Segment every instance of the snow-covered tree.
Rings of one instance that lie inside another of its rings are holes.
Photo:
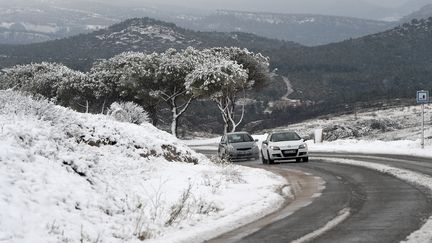
[[[2,81],[4,88],[10,88],[27,92],[34,94],[39,94],[45,97],[56,100],[60,105],[75,107],[73,108],[79,107],[80,102],[88,101],[92,92],[92,84],[85,74],[81,72],[73,70],[61,64],[55,63],[41,62],[43,63],[35,63],[24,65],[19,65],[3,70]]]
[[[244,115],[244,106],[242,109],[240,117],[235,117],[236,109],[236,100],[239,92],[243,92],[250,87],[254,83],[248,82],[248,73],[242,66],[236,62],[220,56],[214,56],[206,60],[206,62],[197,67],[191,74],[187,76],[185,85],[188,91],[198,96],[206,96],[216,103],[221,113],[224,124],[224,133],[231,131],[235,131],[238,125],[242,122]]]
[[[113,102],[118,100],[131,101],[142,104],[151,114],[154,121],[156,118],[156,105],[161,101],[167,104],[171,111],[172,117],[171,131],[173,135],[177,136],[178,121],[187,109],[195,96],[191,93],[186,92],[185,83],[186,78],[198,65],[203,63],[203,52],[191,47],[181,51],[170,49],[160,54],[148,54],[132,52],[126,52],[107,60],[104,60],[94,65],[90,73],[91,78],[96,81],[99,85],[97,96],[109,102]]]
[[[175,136],[177,136],[178,125],[178,121],[188,108],[191,103],[196,97],[193,93],[187,91],[185,85],[186,77],[195,70],[198,65],[203,62],[203,57],[202,52],[191,47],[179,52],[173,49],[169,49],[160,55],[161,62],[156,74],[157,86],[152,93],[152,95],[161,99],[170,107],[172,117],[171,122],[171,133]]]
[[[222,55],[229,59],[235,61],[248,71],[248,76],[249,82],[253,82],[253,88],[260,88],[271,79],[271,74],[269,68],[269,58],[264,56],[260,53],[255,53],[250,51],[246,49],[242,49],[237,47],[217,47],[209,50],[217,55]]]
[[[0,90],[12,89],[11,84],[9,79],[5,74],[4,70],[0,70]]]
[[[98,85],[96,96],[106,103],[110,103],[121,100],[124,101],[132,101],[143,106],[150,114],[154,124],[157,122],[157,101],[150,93],[155,83],[155,74],[160,65],[160,60],[159,55],[155,53],[151,54],[147,54],[136,52],[125,52],[107,60],[103,60],[95,64],[92,68],[89,75]]]
[[[239,95],[242,95],[245,99],[246,90],[253,88],[266,82],[270,76],[268,59],[260,54],[255,54],[246,49],[234,48],[214,48],[205,50],[206,56],[205,61],[188,76],[185,84],[187,91],[197,95],[203,95],[208,97],[217,104],[224,122],[224,133],[230,132],[234,132],[244,119],[245,103],[242,103],[239,110],[237,106]]]
[[[198,97],[207,97],[216,102],[225,124],[225,132],[234,131],[243,120],[244,114],[244,105],[237,101],[240,95],[245,96],[245,91],[251,88],[261,86],[269,77],[269,68],[268,59],[260,54],[256,54],[245,49],[224,47],[199,50],[190,47],[184,50],[178,51],[171,49],[159,54],[155,53],[149,54],[134,52],[126,52],[109,59],[96,62],[88,74],[72,70],[61,64],[44,62],[35,64],[20,65],[4,70],[0,77],[0,89],[12,88],[41,95],[56,100],[59,104],[77,109],[86,108],[87,113],[91,102],[93,111],[98,110],[106,111],[110,103],[117,102],[134,102],[144,107],[149,113],[155,125],[157,120],[158,103],[164,102],[171,110],[171,131],[173,135],[177,136],[178,121],[188,108],[192,101]]]

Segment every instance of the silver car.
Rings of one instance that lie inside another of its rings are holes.
[[[259,149],[256,143],[259,140],[254,140],[250,134],[246,132],[235,132],[233,133],[228,133],[222,137],[220,143],[219,142],[218,154],[220,158],[227,158],[231,160],[237,160],[244,159],[248,160],[255,159],[255,160],[259,159]]]

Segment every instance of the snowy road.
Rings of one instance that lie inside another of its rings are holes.
[[[418,230],[432,214],[432,198],[429,190],[423,187],[410,184],[391,175],[382,173],[368,168],[336,163],[332,163],[339,158],[368,162],[400,168],[432,176],[432,160],[404,156],[380,155],[338,154],[319,153],[312,155],[310,163],[285,163],[268,166],[264,166],[276,170],[292,169],[313,174],[322,178],[326,181],[326,186],[321,196],[317,198],[310,204],[298,210],[291,215],[263,227],[259,230],[241,238],[230,236],[233,238],[223,238],[225,242],[345,242],[398,242],[403,241],[413,232]],[[259,161],[243,163],[248,166],[259,166]]]

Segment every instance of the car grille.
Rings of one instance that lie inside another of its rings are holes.
[[[246,153],[248,154],[238,154],[237,157],[249,157],[253,155],[250,153]]]
[[[297,156],[298,150],[296,149],[292,149],[288,150],[282,150],[282,154],[286,157],[290,157]]]
[[[236,150],[241,151],[245,151],[253,149],[251,148],[239,148]]]

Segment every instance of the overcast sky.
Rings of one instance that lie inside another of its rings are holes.
[[[180,0],[109,0],[109,1],[123,4],[128,1],[141,3],[154,3],[187,7],[191,7],[207,9],[230,9],[250,11],[261,11],[291,13],[307,13],[320,14],[341,15],[366,18],[382,18],[394,14],[407,14],[427,4],[432,3],[432,0]]]
[[[265,1],[261,0],[208,0],[182,0],[181,3],[186,5],[193,6],[216,6],[220,7],[230,5],[243,5],[248,3],[254,5],[270,6],[275,4],[284,6],[288,7],[291,6],[295,6],[305,8],[309,8],[314,6],[312,5],[332,4],[339,1],[331,0],[269,0]],[[400,5],[409,1],[407,0],[380,0],[376,1],[372,0],[362,0],[364,1],[375,5],[388,6],[390,7]],[[152,2],[161,2],[173,4],[179,4],[179,1],[173,0],[161,0]],[[346,2],[350,2],[350,0],[343,0]],[[360,2],[361,0],[355,0]],[[144,0],[140,2],[145,2]]]
[[[405,15],[414,11],[427,4],[432,4],[432,0],[0,0],[0,6],[6,4],[15,4],[20,1],[26,3],[37,1],[41,2],[61,1],[70,3],[75,2],[80,2],[83,6],[87,2],[93,2],[98,1],[102,3],[112,3],[118,5],[136,5],[145,6],[150,4],[155,5],[172,5],[181,7],[211,10],[222,9],[252,11],[259,11],[289,13],[302,13],[323,14],[347,16],[374,19],[379,19],[391,17],[394,15]]]

